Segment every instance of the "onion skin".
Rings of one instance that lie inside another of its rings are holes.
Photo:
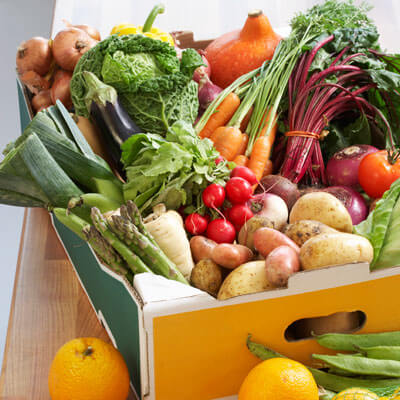
[[[205,76],[199,81],[198,95],[200,107],[205,110],[209,105],[219,94],[222,90],[221,88],[211,82],[211,80],[206,76]]]
[[[331,194],[340,200],[344,204],[350,215],[352,220],[353,226],[358,224],[367,218],[369,210],[365,200],[361,195],[361,194],[354,190],[353,188],[344,186],[333,186],[320,190]]]
[[[265,175],[261,180],[261,184],[256,188],[256,193],[263,193],[264,190],[269,193],[277,195],[282,198],[285,202],[287,206],[289,211],[300,196],[300,192],[298,189],[297,185],[292,182],[288,179],[279,175]]]
[[[200,80],[205,77],[205,76],[209,78],[211,74],[211,68],[209,63],[207,59],[203,53],[205,52],[201,51],[198,51],[199,53],[202,57],[203,62],[206,66],[201,66],[197,68],[194,72],[193,76],[193,80],[197,82],[198,83],[200,83]]]
[[[51,90],[51,98],[54,105],[58,98],[68,110],[72,107],[72,102],[70,92],[70,81],[72,77],[72,73],[64,71],[66,73],[53,83]]]
[[[367,145],[354,145],[341,150],[333,155],[327,164],[326,173],[329,184],[333,186],[348,186],[357,189],[359,188],[358,171],[361,160],[368,154],[378,151],[378,149],[373,146]]]
[[[50,69],[53,56],[49,42],[49,40],[42,37],[34,37],[26,41],[21,43],[17,50],[16,61],[17,69],[19,74],[23,74],[28,71],[33,71],[42,76],[46,75]]]
[[[42,90],[41,92],[36,95],[32,98],[32,106],[35,111],[38,112],[52,105],[53,103],[51,96],[51,91],[49,90]]]
[[[67,71],[73,71],[81,56],[98,43],[85,32],[77,28],[71,27],[58,32],[53,41],[53,53],[56,63],[63,69]]]
[[[63,20],[63,21],[67,27],[72,27],[85,31],[89,36],[98,41],[102,40],[101,39],[101,37],[99,31],[95,28],[91,26],[85,24],[79,25],[73,25],[68,21],[64,19]]]
[[[36,95],[42,91],[42,90],[46,90],[50,88],[50,84],[48,80],[44,78],[34,71],[27,71],[21,75],[20,78],[21,82],[26,85],[29,90],[35,95]]]

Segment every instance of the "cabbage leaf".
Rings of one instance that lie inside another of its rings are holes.
[[[197,85],[192,79],[194,70],[203,63],[200,55],[193,49],[187,49],[182,52],[181,60],[177,57],[175,49],[167,43],[141,35],[113,35],[99,43],[81,57],[75,69],[71,82],[71,95],[76,113],[88,117],[89,113],[84,100],[88,89],[82,73],[86,71],[92,72],[105,83],[115,88],[124,107],[134,122],[145,132],[151,132],[164,135],[172,124],[179,120],[193,124],[197,115],[199,106],[197,93],[198,89]]]

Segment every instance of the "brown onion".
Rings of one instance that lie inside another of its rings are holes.
[[[71,76],[71,73],[62,69],[58,69],[55,73],[53,79],[53,83],[54,83],[65,76]]]
[[[16,60],[17,70],[21,75],[27,71],[33,71],[42,76],[46,75],[50,68],[52,60],[52,54],[48,39],[41,37],[34,37],[26,41],[21,43],[17,50]]]
[[[66,72],[63,76],[54,82],[51,91],[51,98],[54,105],[58,98],[68,110],[72,107],[72,102],[70,92],[70,81],[72,77],[72,73]]]
[[[29,90],[34,94],[36,95],[37,94],[43,90],[49,89],[50,85],[49,81],[38,74],[37,72],[33,71],[27,71],[21,75],[20,78],[21,82],[26,85]]]
[[[32,105],[33,109],[37,112],[41,111],[41,110],[50,106],[54,103],[53,102],[51,98],[51,92],[48,88],[47,90],[43,90],[32,98]]]
[[[68,21],[64,19],[63,20],[63,21],[67,27],[74,27],[78,29],[80,29],[84,31],[90,36],[94,39],[100,41],[101,39],[99,31],[95,28],[91,26],[85,24],[79,25],[73,25]]]
[[[62,68],[68,71],[73,71],[81,56],[98,43],[85,32],[77,28],[71,27],[58,32],[53,41],[53,54],[57,64]]]

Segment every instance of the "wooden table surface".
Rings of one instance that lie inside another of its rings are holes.
[[[0,380],[0,400],[50,400],[47,383],[48,372],[52,360],[58,349],[68,340],[78,337],[93,336],[109,341],[106,331],[99,322],[94,312],[54,231],[48,213],[41,209],[27,209],[25,213],[9,323],[2,370]],[[129,400],[136,399],[131,392]]]

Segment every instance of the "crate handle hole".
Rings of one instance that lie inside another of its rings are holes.
[[[365,325],[366,319],[366,315],[363,311],[357,310],[359,311],[347,312],[337,312],[329,315],[310,318],[305,318],[297,320],[290,324],[285,331],[285,339],[289,342],[293,342],[301,340],[310,339],[315,335],[319,335],[327,333],[353,333],[358,331]]]

